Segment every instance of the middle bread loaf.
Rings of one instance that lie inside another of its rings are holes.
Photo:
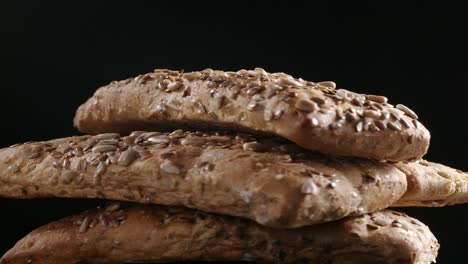
[[[406,175],[391,165],[365,159],[325,155],[303,150],[291,143],[277,139],[222,133],[187,132],[177,130],[171,133],[147,132],[135,132],[125,137],[111,133],[94,136],[78,136],[42,142],[29,143],[0,150],[0,181],[7,184],[0,185],[0,196],[19,198],[50,197],[76,197],[101,198],[168,205],[182,205],[201,210],[249,218],[268,226],[290,228],[331,221],[351,215],[358,215],[383,209],[396,202],[407,191]]]

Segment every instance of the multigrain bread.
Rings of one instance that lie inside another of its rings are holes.
[[[95,136],[80,136],[20,145],[0,150],[0,196],[18,198],[55,197],[68,197],[99,198],[168,205],[182,205],[200,210],[249,218],[267,226],[289,228],[330,221],[353,215],[358,215],[386,208],[398,200],[406,190],[406,178],[404,173],[385,163],[364,159],[324,155],[304,150],[289,142],[275,139],[223,133],[186,132],[178,130],[171,133],[147,132],[135,132],[125,138],[115,134],[102,134]]]
[[[468,173],[440,164],[422,160],[417,162],[407,163],[397,163],[393,165],[407,175],[407,179],[408,187],[407,191],[399,201],[393,206],[428,206],[435,207],[456,204],[468,203]]]
[[[325,153],[382,160],[399,161],[418,160],[425,154],[429,145],[430,135],[426,128],[417,121],[417,115],[407,107],[400,104],[395,107],[387,102],[387,98],[381,96],[357,94],[343,89],[336,89],[333,82],[312,82],[294,78],[284,73],[268,73],[262,69],[258,68],[254,70],[241,70],[237,72],[214,71],[210,69],[198,72],[183,73],[178,71],[159,70],[127,80],[112,83],[97,90],[95,95],[77,109],[74,124],[80,131],[90,134],[113,132],[127,133],[137,129],[161,130],[179,128],[214,129],[225,129],[256,133],[275,134],[290,140],[305,148]]]
[[[95,264],[165,262],[191,260],[207,260],[230,261],[243,260],[264,263],[333,263],[345,264],[388,263],[403,264],[407,263],[424,264],[434,262],[439,246],[436,239],[427,227],[419,221],[401,213],[387,210],[361,216],[346,218],[335,222],[289,230],[268,228],[247,220],[237,218],[205,213],[186,209],[147,205],[121,205],[114,203],[104,208],[89,211],[54,222],[37,229],[18,242],[0,261],[1,264],[33,263],[38,264],[80,264],[91,263]]]

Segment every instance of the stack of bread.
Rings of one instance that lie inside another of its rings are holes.
[[[439,244],[426,225],[402,213],[385,208],[403,206],[421,206],[432,207],[468,202],[468,173],[422,159],[429,146],[430,134],[412,110],[401,104],[391,105],[384,96],[359,94],[335,87],[333,82],[311,82],[282,73],[270,73],[257,69],[227,72],[208,69],[197,72],[159,70],[127,80],[115,82],[101,88],[77,110],[74,122],[79,131],[89,134],[40,142],[19,144],[0,150],[0,196],[19,199],[43,197],[95,198],[112,200],[101,207],[48,224],[30,233],[3,256],[0,263],[154,263],[180,261],[248,261],[266,263],[428,263],[435,262]]]

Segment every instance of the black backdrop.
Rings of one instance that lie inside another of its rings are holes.
[[[48,139],[78,134],[72,126],[73,110],[99,87],[115,79],[122,79],[159,68],[194,70],[209,68],[232,70],[260,66],[270,71],[283,71],[308,80],[334,80],[341,87],[359,92],[387,95],[392,103],[402,103],[415,109],[421,120],[432,132],[432,145],[426,158],[467,171],[467,133],[464,127],[467,120],[467,40],[467,7],[460,4],[442,6],[426,3],[415,6],[400,6],[360,4],[310,5],[287,2],[236,2],[164,3],[138,2],[119,4],[114,1],[105,3],[73,4],[15,1],[14,6],[2,3],[0,8],[1,126],[0,146],[4,147],[18,142]],[[18,201],[0,199],[0,254],[5,251],[30,230],[49,221],[94,205],[98,201],[42,200]],[[467,205],[433,209],[423,208],[403,210],[429,225],[441,243],[439,263],[455,263],[457,258],[463,258],[465,241],[468,236],[468,220]]]

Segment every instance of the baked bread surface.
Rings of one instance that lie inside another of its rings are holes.
[[[23,144],[0,150],[0,196],[14,198],[58,197],[81,198],[97,198],[169,205],[181,205],[206,211],[248,218],[267,226],[287,228],[297,227],[331,221],[351,215],[358,215],[386,208],[398,200],[406,190],[406,177],[404,173],[385,163],[364,159],[325,155],[303,150],[293,144],[284,141],[247,135],[217,133],[187,132],[177,130],[170,133],[148,132],[137,131],[125,137],[110,133],[93,136],[80,136]]]
[[[400,104],[393,106],[382,96],[358,94],[344,89],[336,89],[333,82],[311,82],[296,78],[284,73],[269,73],[259,68],[253,70],[242,70],[235,72],[216,71],[209,69],[203,71],[186,73],[168,70],[159,70],[130,79],[112,83],[97,90],[89,100],[78,108],[73,124],[81,131],[90,134],[117,132],[125,134],[137,129],[152,130],[168,130],[177,128],[235,130],[252,133],[274,134],[285,138],[305,148],[324,153],[367,158],[379,160],[400,161],[419,160],[426,152],[429,145],[430,135],[427,129],[417,120],[418,116],[409,108]]]
[[[155,263],[190,260],[207,260],[230,261],[243,260],[261,263],[360,263],[389,263],[402,264],[406,263],[427,264],[435,261],[439,245],[427,226],[417,220],[397,212],[386,210],[324,224],[288,230],[268,228],[244,219],[204,213],[188,209],[143,205],[120,206],[114,203],[104,208],[89,211],[57,221],[36,229],[21,240],[0,260],[0,264],[33,263],[37,264],[134,263]]]

